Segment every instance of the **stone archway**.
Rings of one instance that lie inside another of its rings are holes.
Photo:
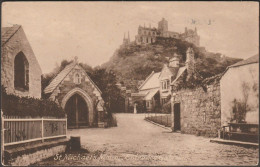
[[[79,88],[75,88],[73,89],[66,94],[62,100],[61,105],[61,106],[65,111],[65,109],[67,102],[69,102],[74,95],[78,95],[83,99],[84,99],[85,102],[87,107],[88,113],[88,120],[89,124],[92,124],[93,122],[94,113],[93,102],[90,96],[83,90]]]

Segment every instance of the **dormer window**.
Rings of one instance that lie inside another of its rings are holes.
[[[81,74],[77,73],[75,73],[74,78],[74,83],[76,84],[80,84],[81,82],[82,77]]]

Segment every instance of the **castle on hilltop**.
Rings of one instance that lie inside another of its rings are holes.
[[[200,45],[200,37],[197,33],[197,29],[195,27],[195,30],[185,28],[185,32],[184,33],[180,33],[171,31],[168,30],[168,21],[163,18],[162,19],[162,20],[158,22],[158,28],[152,27],[154,28],[151,28],[151,24],[149,27],[141,26],[138,27],[138,33],[135,37],[135,43],[140,45],[141,44],[148,44],[153,43],[159,38],[157,37],[166,38],[173,38],[180,39],[184,41],[190,42],[199,47]],[[125,38],[124,36],[123,44],[126,45],[130,43],[129,32],[128,34],[128,38]]]

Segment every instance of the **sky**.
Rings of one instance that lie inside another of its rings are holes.
[[[64,59],[71,60],[77,55],[79,62],[86,63],[93,67],[100,65],[108,61],[115,51],[121,45],[125,33],[130,33],[130,41],[134,40],[139,25],[143,25],[157,27],[160,20],[164,17],[168,22],[168,30],[183,33],[186,27],[194,29],[196,26],[200,39],[200,45],[205,47],[207,51],[222,53],[226,56],[240,58],[244,59],[259,53],[259,6],[257,2],[154,2],[99,2],[6,2],[2,3],[2,27],[9,27],[16,23],[22,26],[30,43],[44,74],[50,72]]]

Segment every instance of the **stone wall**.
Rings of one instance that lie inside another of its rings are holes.
[[[26,146],[21,146],[11,149],[5,150],[4,153],[4,163],[5,165],[18,166],[27,166],[35,163],[48,158],[56,155],[57,154],[65,152],[69,140],[67,139],[60,139],[62,140],[57,140],[31,145],[33,144]]]
[[[7,93],[12,94],[14,94],[20,96],[29,96],[39,98],[41,98],[41,76],[42,72],[37,60],[30,45],[22,28],[21,26],[16,33],[1,47],[1,84],[5,86],[7,89],[6,88]],[[29,65],[29,90],[27,91],[20,91],[15,89],[14,86],[14,62],[15,56],[20,52],[22,52],[25,56],[28,61]]]
[[[184,89],[176,92],[175,98],[173,103],[180,103],[181,132],[184,133],[200,135],[210,137],[217,137],[218,131],[221,127],[221,116],[220,93],[220,87],[219,82],[214,84],[209,85],[206,92],[200,87],[193,89]],[[172,111],[172,116],[174,119],[174,115]],[[174,123],[171,128],[174,128]]]
[[[26,154],[19,156],[14,159],[10,160],[13,161],[9,164],[12,166],[27,166],[31,164],[35,163],[48,158],[56,155],[56,154],[65,152],[66,146],[67,145],[62,145],[47,149],[43,149],[35,152],[35,153],[30,154]]]

